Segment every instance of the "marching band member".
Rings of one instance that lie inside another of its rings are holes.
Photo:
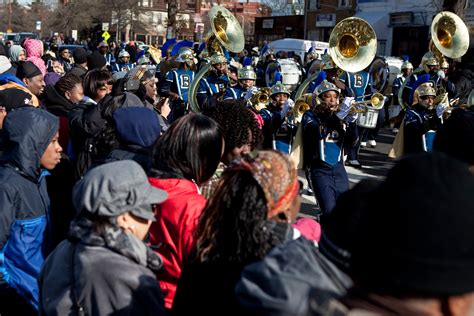
[[[225,91],[229,85],[228,68],[228,62],[226,58],[223,54],[219,53],[214,53],[210,58],[210,62],[212,66],[210,74],[204,77],[199,83],[197,94],[197,101],[201,109],[203,109],[203,106],[208,98],[214,96],[218,97],[222,95]]]
[[[226,91],[224,96],[224,100],[230,99],[234,99],[238,100],[244,98],[248,93],[252,93],[255,89],[256,74],[252,66],[247,66],[238,70],[238,85],[233,87],[229,87]]]
[[[168,71],[165,76],[165,80],[160,81],[159,91],[158,92],[161,97],[168,98],[170,99],[171,112],[167,118],[170,123],[182,116],[185,115],[188,101],[188,94],[191,83],[194,78],[194,72],[192,69],[194,65],[194,54],[192,50],[186,47],[181,49],[178,56],[175,61],[179,63],[179,68]]]
[[[403,84],[406,79],[412,74],[413,70],[413,65],[407,60],[402,63],[401,68],[401,75],[398,76],[394,81],[392,85],[392,92],[393,96],[394,106],[401,106],[399,103],[398,97],[399,91]],[[394,128],[393,132],[398,132],[398,128],[400,127],[404,114],[404,110],[400,110],[400,114],[395,120]]]
[[[112,63],[112,73],[115,73],[124,71],[126,72],[132,69],[135,65],[135,64],[129,62],[130,58],[130,55],[125,49],[121,50],[118,56],[118,59],[116,63]]]
[[[432,151],[433,142],[437,129],[442,123],[442,115],[448,106],[445,101],[436,105],[435,101],[437,93],[433,83],[428,81],[428,76],[419,78],[413,97],[413,105],[406,113],[404,123],[404,153],[408,154],[421,152]],[[420,81],[424,83],[419,84]]]
[[[304,165],[309,171],[312,187],[321,208],[323,215],[331,212],[335,206],[336,200],[341,193],[349,189],[349,180],[343,162],[343,149],[347,140],[345,136],[348,123],[355,121],[357,114],[350,114],[351,103],[355,98],[347,96],[344,100],[340,110],[338,112],[340,90],[333,84],[325,80],[316,88],[313,94],[313,110],[305,112],[302,119],[304,156]],[[320,101],[319,105],[316,103]]]
[[[294,104],[293,100],[290,99],[290,93],[286,87],[281,82],[277,82],[271,89],[271,96],[270,94],[271,101],[268,107],[261,110],[260,113],[263,119],[264,123],[262,131],[264,137],[263,144],[263,149],[276,149],[289,154],[291,150],[291,144],[296,132],[296,126],[295,126],[289,122],[288,113],[293,108]]]

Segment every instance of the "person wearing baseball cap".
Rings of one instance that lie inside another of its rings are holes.
[[[138,315],[156,314],[163,315],[163,298],[159,285],[154,274],[164,265],[161,258],[143,243],[152,221],[155,221],[154,206],[167,200],[167,192],[150,185],[144,171],[135,161],[123,160],[102,165],[90,170],[75,186],[73,192],[73,202],[78,214],[71,224],[68,239],[61,243],[45,262],[39,279],[41,313],[45,315],[58,315],[69,314],[80,309],[88,314],[109,315],[121,312],[126,309],[129,314]]]

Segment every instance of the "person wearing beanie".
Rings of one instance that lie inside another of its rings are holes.
[[[7,143],[1,159],[0,168],[0,204],[2,208],[0,215],[0,275],[0,315],[38,315],[38,306],[39,302],[37,278],[44,260],[51,249],[49,241],[50,234],[49,215],[50,200],[47,193],[46,176],[60,161],[62,149],[58,142],[59,119],[46,111],[30,107],[24,107],[15,110],[8,114],[3,125],[3,137]]]
[[[87,71],[88,71],[87,64],[87,60],[88,54],[87,50],[81,47],[80,47],[73,51],[74,66],[70,71],[70,73],[72,73],[82,78],[83,78]]]
[[[74,186],[73,199],[77,214],[69,229],[68,239],[63,241],[47,259],[43,267],[39,278],[41,303],[40,315],[66,315],[81,314],[81,310],[88,315],[165,315],[162,292],[155,275],[163,266],[163,261],[144,241],[151,224],[155,221],[154,208],[167,199],[167,193],[150,185],[142,168],[135,161],[125,160],[105,164],[92,169]]]
[[[21,61],[17,70],[17,77],[24,83],[31,93],[38,97],[43,93],[45,86],[44,78],[43,74],[40,70],[35,64],[30,61],[23,61],[22,63]]]
[[[105,67],[106,65],[106,61],[103,55],[102,55],[98,52],[96,51],[87,56],[87,68],[90,70],[97,69],[101,69]]]
[[[457,109],[452,111],[450,116],[438,130],[434,139],[433,150],[443,152],[470,165],[474,172],[474,112],[470,110]]]
[[[9,60],[4,56],[0,56],[0,91],[6,90],[12,88],[21,90],[31,95],[31,104],[35,107],[39,107],[40,103],[37,97],[29,88],[25,82],[18,77],[12,74],[7,70],[11,69],[11,64]],[[40,75],[39,70],[30,62],[28,62],[30,67],[32,65],[31,69],[34,69],[29,73],[38,76]],[[20,75],[23,76],[25,71],[24,67],[20,67],[21,69]],[[20,65],[27,62],[23,61],[19,63]],[[31,83],[30,79],[27,81]]]
[[[472,196],[474,189],[474,175],[468,171],[468,165],[439,152],[415,154],[399,161],[389,173],[385,181],[368,198],[367,209],[360,220],[352,253],[352,274],[355,285],[344,298],[327,303],[327,315],[347,315],[357,311],[362,315],[474,315],[474,232],[472,228],[474,224],[474,207]]]

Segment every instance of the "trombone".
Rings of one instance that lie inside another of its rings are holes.
[[[352,102],[350,111],[353,113],[363,113],[367,110],[366,107],[369,103],[371,107],[375,110],[380,110],[384,107],[385,99],[385,98],[381,93],[377,92],[372,95],[371,94],[371,99],[362,101]]]

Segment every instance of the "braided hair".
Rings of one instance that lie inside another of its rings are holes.
[[[218,263],[228,263],[247,264],[262,259],[278,242],[272,230],[265,227],[268,209],[264,193],[250,172],[239,170],[225,170],[215,193],[208,202],[202,213],[196,230],[197,250],[196,258],[199,262]]]
[[[66,92],[68,91],[72,91],[77,85],[82,84],[82,79],[78,76],[74,74],[70,73],[69,73],[60,78],[56,83],[54,87],[60,95],[64,97]]]

